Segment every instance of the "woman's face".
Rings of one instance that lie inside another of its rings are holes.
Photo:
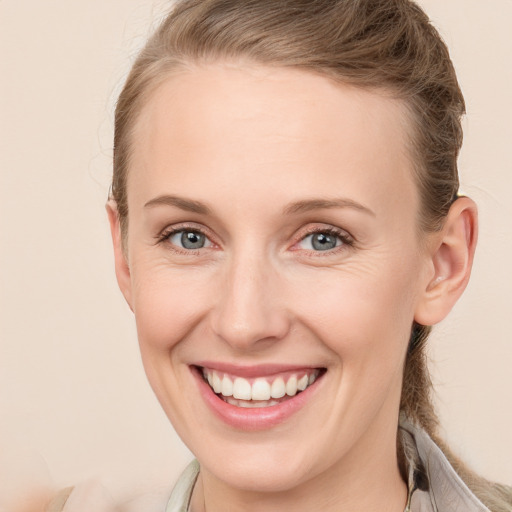
[[[201,462],[203,475],[243,489],[283,491],[325,474],[349,474],[363,463],[367,468],[393,458],[404,357],[416,308],[432,271],[418,231],[419,202],[406,142],[407,118],[403,104],[383,95],[334,83],[323,77],[295,70],[217,65],[194,68],[170,78],[149,98],[135,126],[128,184],[127,284],[123,291],[135,314],[143,361],[150,383],[178,433]]]

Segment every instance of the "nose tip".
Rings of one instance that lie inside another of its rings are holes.
[[[277,312],[271,312],[265,315],[260,315],[253,309],[249,315],[223,315],[216,329],[218,335],[233,348],[247,352],[261,350],[265,348],[269,345],[283,338],[288,330],[284,319],[280,318]]]
[[[236,350],[245,352],[262,350],[269,345],[285,337],[290,327],[290,320],[286,308],[282,303],[278,280],[269,275],[269,271],[263,272],[245,268],[235,272],[225,281],[220,295],[213,312],[212,326],[214,333]]]

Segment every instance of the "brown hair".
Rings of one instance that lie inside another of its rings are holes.
[[[410,143],[421,202],[419,225],[423,231],[435,231],[440,229],[459,188],[457,158],[462,142],[461,118],[465,111],[465,104],[447,48],[424,12],[411,0],[178,0],[174,8],[147,43],[136,60],[117,103],[115,121],[113,197],[116,201],[123,233],[126,237],[128,211],[126,181],[130,160],[131,131],[147,96],[174,72],[187,66],[215,61],[248,61],[270,66],[291,67],[321,74],[337,81],[361,87],[387,91],[404,102],[410,112]],[[431,387],[424,346],[431,328],[414,324],[405,365],[400,409],[411,419],[420,425],[440,444],[458,472],[479,498],[495,512],[510,510],[504,500],[512,497],[467,470],[442,443],[437,434],[438,423],[431,397]]]

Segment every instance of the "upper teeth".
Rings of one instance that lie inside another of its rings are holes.
[[[242,377],[233,377],[227,374],[220,374],[216,371],[207,368],[203,368],[203,375],[215,393],[241,400],[266,400],[282,398],[286,395],[293,396],[298,392],[304,390],[314,382],[319,374],[319,370],[313,369],[288,375],[285,377],[281,376],[265,378],[261,377],[252,380],[252,382]]]

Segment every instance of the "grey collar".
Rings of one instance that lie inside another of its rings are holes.
[[[410,495],[407,511],[414,512],[490,512],[488,508],[475,496],[455,471],[441,450],[428,435],[425,431],[403,417],[400,417],[399,433],[409,470],[409,483]]]

